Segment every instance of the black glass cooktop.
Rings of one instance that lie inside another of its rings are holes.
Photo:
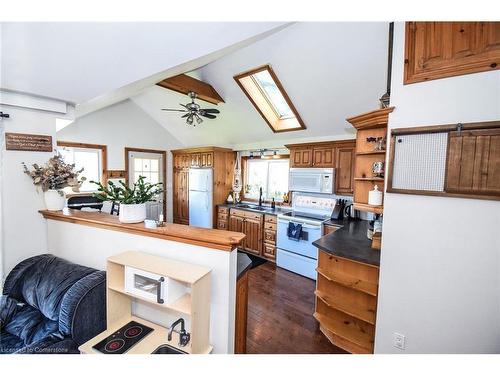
[[[123,354],[154,330],[153,329],[135,321],[131,321],[112,334],[93,346],[93,348],[105,354]]]

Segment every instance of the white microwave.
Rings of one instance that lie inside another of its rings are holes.
[[[289,190],[292,191],[314,193],[334,194],[335,168],[290,168],[289,175]]]
[[[124,283],[125,291],[129,294],[161,304],[168,304],[173,302],[190,290],[182,283],[165,276],[138,269],[130,266],[125,266],[125,278]]]

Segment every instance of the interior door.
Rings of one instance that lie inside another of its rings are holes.
[[[163,169],[164,161],[164,153],[155,153],[136,151],[130,151],[128,154],[128,184],[131,187],[137,182],[140,176],[144,176],[146,182],[153,183],[163,182],[165,188],[165,178]],[[147,219],[158,220],[160,214],[165,216],[163,211],[164,203],[164,194],[161,194],[156,197],[156,202],[148,202],[146,205]]]

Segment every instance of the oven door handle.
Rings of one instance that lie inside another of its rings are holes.
[[[164,300],[162,298],[162,294],[163,282],[165,281],[164,277],[160,277],[158,281],[157,282],[157,303],[159,304],[163,304],[164,302]]]

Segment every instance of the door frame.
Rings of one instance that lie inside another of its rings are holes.
[[[147,153],[162,154],[162,163],[161,167],[163,176],[163,190],[164,188],[163,195],[163,218],[166,223],[167,217],[167,196],[166,192],[167,186],[167,151],[161,150],[145,149],[141,148],[125,147],[124,151],[125,161],[125,182],[128,187],[129,181],[129,156],[130,152],[140,152]]]

